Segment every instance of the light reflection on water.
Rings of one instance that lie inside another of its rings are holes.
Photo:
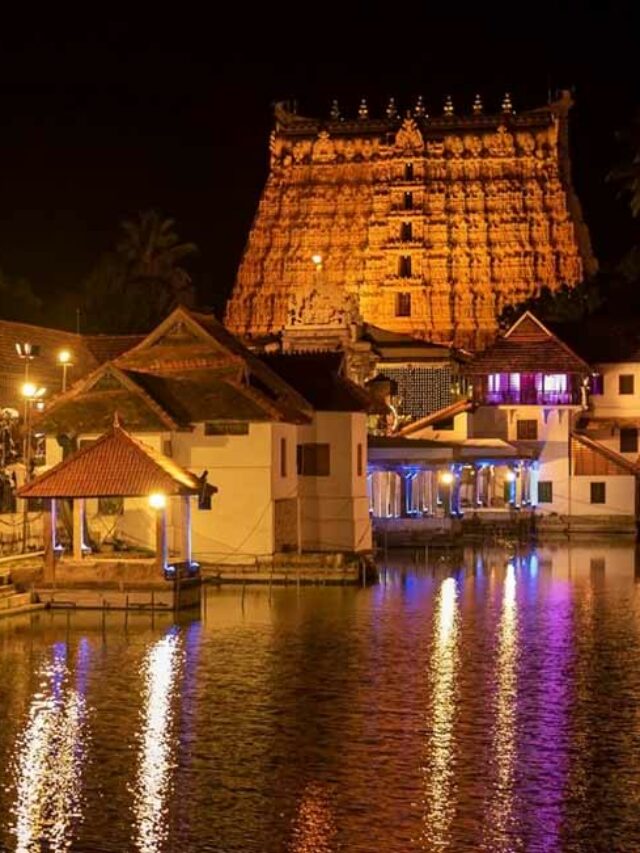
[[[308,784],[304,790],[293,824],[291,841],[288,848],[291,853],[333,853],[337,832],[331,802],[326,787],[317,782]]]
[[[408,853],[415,851],[587,851],[640,849],[640,595],[632,546],[542,547],[535,555],[488,548],[467,553],[462,561],[433,554],[428,565],[409,554],[391,554],[385,582],[373,589],[209,589],[202,621],[172,625],[170,618],[108,616],[41,614],[0,623],[0,850],[28,852],[45,850],[250,853]]]
[[[172,629],[149,649],[141,668],[141,680],[144,700],[141,715],[141,727],[138,733],[138,767],[135,785],[132,789],[134,805],[136,849],[144,853],[157,853],[162,850],[169,833],[169,803],[173,792],[172,775],[176,765],[174,738],[174,700],[178,689],[182,654],[182,641],[180,633]]]
[[[452,789],[455,783],[454,770],[454,730],[456,706],[455,701],[457,657],[457,593],[455,579],[450,577],[442,581],[438,595],[436,608],[435,629],[431,666],[432,684],[431,712],[428,724],[430,732],[428,739],[430,743],[429,760],[424,770],[426,791],[423,836],[424,850],[441,850],[449,848],[450,838],[449,830],[455,811],[455,797]]]
[[[84,696],[71,682],[71,674],[67,666],[67,647],[65,643],[55,643],[50,659],[41,665],[38,675],[38,686],[31,701],[26,722],[17,737],[14,754],[15,798],[12,810],[14,821],[12,829],[16,839],[16,850],[22,853],[41,850],[62,851],[69,849],[73,841],[72,833],[82,815],[82,776],[86,746],[85,739],[86,705]],[[86,648],[82,644],[79,650],[79,672],[82,672]]]
[[[495,775],[487,808],[489,818],[486,825],[487,837],[483,849],[494,851],[509,851],[522,849],[522,843],[518,833],[518,825],[514,807],[514,789],[517,745],[516,738],[518,633],[516,591],[516,568],[511,561],[506,568],[503,586],[502,603],[498,629],[498,640],[496,664],[496,693],[494,701],[495,719],[492,734],[492,753]]]

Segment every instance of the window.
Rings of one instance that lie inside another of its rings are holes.
[[[398,266],[398,273],[400,277],[405,278],[410,278],[412,274],[412,263],[411,256],[406,255],[404,256],[400,256]]]
[[[638,453],[638,432],[637,428],[621,428],[620,433],[620,453]]]
[[[629,374],[623,375],[622,373],[619,377],[619,395],[630,395],[634,394],[634,374]]]
[[[553,485],[552,481],[539,481],[537,491],[538,499],[538,503],[553,503]]]
[[[408,222],[403,222],[401,225],[400,239],[405,242],[413,240],[412,229],[412,223]]]
[[[98,500],[98,515],[122,515],[124,511],[124,499],[121,497],[100,497]]]
[[[284,478],[287,476],[287,441],[284,437],[280,439],[280,476]]]
[[[446,431],[449,430],[453,430],[455,425],[453,416],[450,418],[444,419],[437,422],[433,423],[433,430],[442,430]]]
[[[300,476],[329,476],[330,472],[330,445],[327,443],[305,443],[297,446],[297,471]]]
[[[413,163],[406,163],[405,166],[405,172],[404,174],[405,180],[414,180],[414,170]]]
[[[590,487],[591,504],[602,504],[606,503],[606,484],[603,482],[591,482]]]
[[[517,420],[517,440],[537,440],[538,436],[538,424],[537,420]]]
[[[405,210],[409,210],[413,209],[413,192],[405,192],[404,194],[403,205]]]
[[[395,315],[398,317],[411,317],[411,293],[397,293],[396,298]]]
[[[545,392],[566,392],[568,387],[567,376],[566,374],[545,374],[542,378],[542,390]]]
[[[206,422],[204,426],[204,434],[208,436],[219,435],[247,435],[249,432],[249,426],[248,422],[242,421],[230,421],[214,421]]]
[[[357,456],[356,454],[357,461],[357,476],[359,477],[363,476],[363,471],[364,467],[363,462],[363,447],[362,443],[357,443]]]

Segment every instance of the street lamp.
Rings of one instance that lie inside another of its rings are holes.
[[[35,383],[28,381],[22,384],[21,393],[24,400],[24,443],[23,458],[26,472],[25,477],[27,481],[29,479],[30,459],[30,449],[31,445],[30,438],[30,433],[31,427],[30,420],[31,406],[34,402],[39,407],[46,392],[46,388],[37,386]]]
[[[31,456],[31,407],[33,402],[41,402],[46,392],[46,388],[37,386],[36,384],[30,381],[25,381],[21,388],[21,393],[24,399],[24,429],[23,460],[25,468],[25,483],[30,480]],[[23,518],[22,552],[26,552],[27,546],[28,512],[28,499],[24,499]]]
[[[73,356],[69,350],[64,349],[59,351],[57,357],[58,364],[62,367],[62,392],[66,392],[67,378],[67,370],[72,364],[71,357]]]
[[[40,345],[36,345],[29,342],[16,342],[15,347],[18,357],[25,361],[25,382],[27,382],[29,377],[29,362],[40,355]]]

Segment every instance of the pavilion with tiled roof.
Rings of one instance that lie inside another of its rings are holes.
[[[214,487],[208,486],[204,477],[200,478],[180,466],[173,460],[129,434],[120,424],[117,417],[109,431],[94,442],[80,449],[24,486],[18,493],[21,498],[51,501],[48,547],[45,548],[50,568],[56,556],[55,521],[55,501],[63,499],[73,500],[73,558],[80,561],[88,549],[83,540],[85,505],[86,499],[111,497],[134,498],[147,497],[156,514],[157,526],[157,560],[164,572],[167,561],[167,545],[165,507],[167,499],[179,498],[182,504],[181,561],[191,564],[190,535],[190,497],[214,493]]]
[[[67,392],[54,398],[37,421],[39,429],[46,433],[78,435],[84,432],[100,432],[108,429],[115,410],[130,431],[140,432],[190,430],[195,423],[220,419],[272,420],[305,423],[311,416],[311,404],[265,363],[232,337],[214,317],[178,308],[146,338],[111,362],[103,364],[70,388]]]

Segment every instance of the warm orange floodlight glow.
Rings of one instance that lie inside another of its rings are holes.
[[[158,510],[164,509],[166,506],[166,496],[161,493],[153,493],[148,496],[148,501],[151,508]]]
[[[439,479],[442,484],[447,486],[452,484],[454,479],[454,475],[449,471],[445,471],[439,475]]]
[[[61,350],[58,354],[57,359],[58,357],[58,362],[62,365],[66,365],[70,363],[71,359],[71,355],[70,351],[66,350]]]

